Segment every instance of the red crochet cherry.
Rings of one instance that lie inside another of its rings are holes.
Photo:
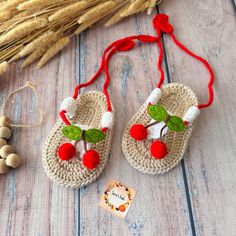
[[[147,129],[141,124],[137,124],[133,125],[130,129],[130,133],[131,137],[132,137],[136,140],[141,141],[147,138]]]
[[[150,152],[152,156],[156,159],[161,159],[165,157],[168,153],[166,145],[164,142],[157,140],[159,141],[155,141],[151,144],[150,148]]]
[[[83,157],[82,161],[84,166],[88,169],[90,170],[95,169],[98,165],[100,160],[99,155],[95,150],[88,150],[83,156]]]
[[[61,160],[67,160],[67,161],[73,158],[76,154],[76,150],[73,144],[69,143],[63,143],[58,149],[58,155]]]

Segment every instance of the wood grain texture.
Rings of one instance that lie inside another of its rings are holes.
[[[38,129],[15,129],[12,143],[18,153],[24,157],[24,164],[18,169],[0,177],[0,202],[1,236],[36,235],[83,235],[87,236],[94,235],[129,235],[160,236],[185,235],[235,235],[236,200],[235,151],[236,130],[234,109],[236,104],[233,94],[235,89],[234,70],[236,66],[236,25],[234,8],[231,0],[209,0],[203,1],[175,0],[165,0],[158,9],[168,14],[174,26],[177,37],[192,50],[208,59],[216,74],[216,100],[214,106],[202,112],[185,159],[178,167],[161,176],[151,176],[140,173],[129,165],[121,151],[121,139],[123,131],[128,121],[155,86],[159,77],[156,67],[158,52],[156,45],[139,45],[132,51],[115,55],[110,64],[111,84],[109,89],[116,113],[116,126],[110,160],[104,172],[97,182],[79,190],[66,189],[50,182],[43,170],[41,159],[42,146],[48,134],[58,117],[57,113],[61,100],[72,94],[74,86],[78,83],[88,80],[98,68],[103,49],[113,40],[133,34],[155,34],[151,23],[152,17],[145,14],[130,18],[110,28],[92,28],[72,40],[71,44],[42,69],[37,71],[34,64],[23,71],[19,69],[19,64],[12,64],[10,70],[0,78],[0,106],[8,93],[30,80],[37,84],[37,89],[40,95],[40,102],[46,115],[44,125]],[[166,81],[182,82],[192,87],[198,93],[201,102],[206,100],[207,74],[199,63],[191,59],[176,48],[166,35],[164,41],[166,56]],[[120,219],[98,207],[98,201],[109,179],[117,179],[135,188],[138,192],[125,220]],[[14,96],[13,102],[6,109],[15,121],[31,123],[37,119],[37,113],[34,108],[35,102],[31,92],[26,90]],[[102,90],[103,77],[97,83],[86,90]]]
[[[236,114],[234,111],[236,104],[234,97],[236,83],[234,73],[236,66],[236,30],[235,11],[231,1],[193,1],[182,0],[178,1],[166,1],[161,5],[161,10],[171,16],[171,20],[174,24],[177,37],[195,52],[205,57],[209,61],[213,68],[216,76],[215,90],[215,104],[209,109],[202,111],[196,130],[192,138],[188,153],[185,162],[190,189],[190,193],[193,210],[193,215],[195,222],[196,235],[235,235],[236,197],[236,192],[235,188],[236,180],[235,172],[236,164],[236,154],[235,143],[236,123],[235,125]],[[198,63],[182,53],[173,46],[173,42],[166,38],[165,43],[167,55],[167,59],[172,81],[182,82],[192,87],[198,93],[201,102],[207,101],[207,92],[206,88],[208,76],[203,67]]]

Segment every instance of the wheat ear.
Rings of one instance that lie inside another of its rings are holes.
[[[31,53],[24,61],[21,66],[21,68],[24,68],[29,65],[35,61],[43,55],[47,49],[45,47],[42,47],[38,48]]]
[[[37,48],[35,47],[40,47],[41,45],[45,45],[49,44],[53,41],[55,40],[56,41],[58,37],[58,33],[51,31],[50,31],[43,34],[34,40],[30,43],[25,46],[19,53],[20,56],[23,57],[29,54],[35,50]]]
[[[107,2],[97,5],[99,6],[94,7],[90,10],[89,10],[85,13],[79,18],[78,23],[81,24],[85,22],[90,20],[90,19],[98,17],[102,15],[103,15],[104,11],[108,11],[115,7],[116,5],[117,4],[113,1],[107,1]]]
[[[17,9],[20,10],[26,10],[37,9],[41,9],[48,6],[58,3],[63,2],[63,0],[28,0],[30,1],[25,1],[17,6]]]
[[[82,1],[70,5],[64,8],[60,9],[50,16],[49,17],[49,22],[52,21],[61,21],[61,19],[68,17],[70,17],[71,18],[76,16],[84,10],[89,7],[94,5],[98,1]]]
[[[43,27],[47,24],[47,20],[44,18],[39,18],[37,19],[28,21],[20,24],[5,34],[0,37],[0,45],[2,45],[10,42],[18,38],[31,32],[35,30]]]
[[[129,9],[129,3],[127,4],[121,8],[118,12],[113,15],[105,24],[106,27],[110,26],[118,22],[124,18],[120,15],[124,12],[127,11],[128,7]]]
[[[9,1],[5,1],[5,3],[1,3],[2,6],[0,6],[0,11],[10,10],[11,11],[17,8],[16,7],[16,6],[21,3],[25,1],[26,0],[7,0]]]
[[[149,6],[149,2],[145,2],[143,3],[139,6],[136,8],[131,8],[131,9],[129,8],[125,11],[120,14],[122,17],[126,17],[134,14],[140,12],[145,11]]]
[[[65,37],[61,38],[49,48],[46,52],[42,57],[38,63],[37,66],[38,69],[45,65],[50,59],[65,47],[69,42],[70,41],[68,37]]]

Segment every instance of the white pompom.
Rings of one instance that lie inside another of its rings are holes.
[[[195,106],[191,106],[187,111],[184,116],[183,119],[183,120],[188,122],[191,123],[198,117],[200,113],[200,109],[199,108]]]
[[[162,92],[160,88],[155,88],[151,93],[147,99],[147,102],[153,104],[157,104],[160,99],[162,95]]]
[[[106,112],[102,115],[101,124],[102,128],[111,128],[113,123],[113,112]]]
[[[75,99],[71,97],[66,97],[68,98],[65,98],[61,104],[60,108],[61,112],[63,110],[65,110],[70,118],[73,118],[75,114],[77,107],[77,103]]]

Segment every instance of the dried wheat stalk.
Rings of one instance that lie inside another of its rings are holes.
[[[70,37],[76,34],[79,34],[86,29],[98,23],[107,26],[113,25],[126,17],[146,10],[150,14],[153,8],[160,3],[160,0],[8,0],[6,1],[0,0],[0,74],[5,72],[10,62],[19,58],[26,57],[22,65],[23,68],[39,59],[37,68],[44,66],[49,60],[66,46],[69,42]]]
[[[40,60],[37,66],[37,68],[41,68],[42,66],[46,64],[47,60],[48,61],[55,55],[65,47],[69,42],[70,41],[68,37],[62,37],[47,50]]]
[[[28,1],[23,1],[23,3],[19,4],[17,7],[18,10],[27,10],[36,9],[34,10],[43,9],[45,7],[58,3],[63,2],[63,0],[47,0],[49,1],[41,0],[30,0]]]
[[[22,36],[30,33],[35,30],[43,27],[47,24],[47,20],[44,18],[37,18],[39,19],[32,20],[22,23],[11,30],[5,34],[0,37],[0,45],[2,45],[10,42]]]
[[[49,31],[48,31],[37,38],[30,43],[25,46],[19,53],[20,56],[23,57],[29,54],[35,50],[37,48],[35,47],[40,47],[44,45],[49,45],[55,41],[59,38],[61,34],[57,32]]]

